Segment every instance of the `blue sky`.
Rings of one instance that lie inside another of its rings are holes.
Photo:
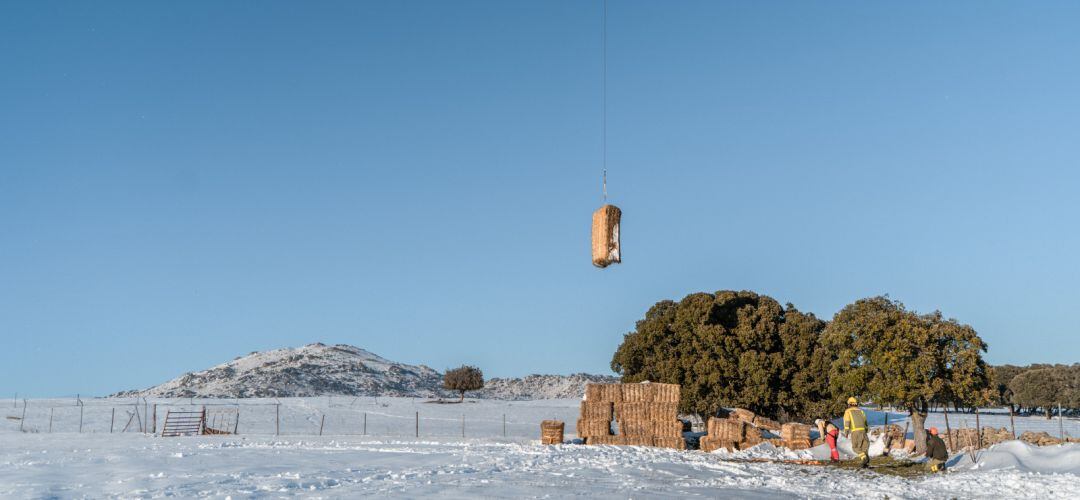
[[[752,289],[827,318],[857,298],[886,293],[920,312],[937,309],[975,327],[987,342],[992,363],[1077,362],[1080,349],[1074,312],[1080,279],[1077,188],[1080,151],[1080,4],[1073,2],[757,2],[612,0],[609,9],[609,190],[622,210],[624,264],[598,271],[589,262],[589,216],[600,204],[600,5],[599,1],[415,1],[381,2],[3,2],[0,14],[0,391],[38,396],[105,393],[152,384],[256,350],[316,342],[354,344],[395,360],[444,368],[471,362],[491,376],[607,371],[612,351],[652,303],[698,291]]]

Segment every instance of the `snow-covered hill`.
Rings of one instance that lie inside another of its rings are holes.
[[[493,378],[486,381],[484,389],[469,395],[487,399],[512,400],[524,400],[578,398],[582,397],[586,383],[613,383],[618,381],[616,377],[580,373],[566,376],[560,375],[530,375],[523,378]]]
[[[253,353],[203,371],[191,372],[159,385],[145,389],[120,392],[113,396],[240,398],[257,397],[305,397],[327,395],[428,397],[449,396],[453,395],[441,388],[442,373],[423,365],[410,365],[391,361],[363,349],[347,345],[327,345],[316,343],[297,348],[287,348]],[[483,391],[469,392],[468,396],[488,399],[525,400],[581,397],[587,382],[615,382],[613,377],[582,374],[567,375],[532,375],[522,378],[505,379],[495,378],[488,380]]]
[[[287,348],[253,353],[203,371],[188,373],[160,385],[142,390],[121,392],[114,396],[194,397],[299,397],[325,395],[383,396],[410,396],[431,397],[445,394],[440,388],[442,375],[435,370],[423,365],[417,366],[393,362],[365,350],[349,345],[327,345],[316,343],[297,348]]]

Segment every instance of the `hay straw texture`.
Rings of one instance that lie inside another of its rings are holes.
[[[730,419],[721,419],[713,417],[708,420],[707,427],[708,437],[713,440],[727,442],[729,441],[737,443],[743,442],[746,435],[747,425],[743,422]]]
[[[739,449],[737,442],[715,438],[709,436],[705,436],[700,439],[699,444],[700,449],[706,453],[710,453],[718,449],[723,448],[729,451],[734,451]]]
[[[620,232],[621,209],[613,205],[604,205],[594,212],[592,218],[592,264],[603,269],[613,263],[621,263]]]
[[[541,422],[541,440],[542,444],[559,444],[563,443],[564,437],[564,422],[556,420],[545,420]]]
[[[679,403],[681,394],[680,391],[680,386],[677,384],[651,383],[654,393],[653,401],[660,403]]]
[[[581,402],[581,416],[583,419],[596,420],[611,421],[613,416],[613,403],[604,401],[596,402],[586,400]]]
[[[623,401],[621,388],[622,384],[603,384],[591,383],[586,385],[585,396],[586,401],[599,403],[601,402],[618,403]]]
[[[579,418],[577,421],[577,433],[579,437],[584,438],[599,436],[606,436],[611,435],[611,424],[610,420],[594,420],[583,418]]]
[[[609,436],[589,436],[586,440],[587,445],[626,445],[626,436],[607,435]]]
[[[781,424],[774,420],[758,415],[754,419],[752,423],[757,427],[769,430],[776,431],[781,429]]]
[[[642,383],[640,384],[622,384],[622,400],[625,402],[643,403],[652,401],[655,393],[653,384],[649,383]]]

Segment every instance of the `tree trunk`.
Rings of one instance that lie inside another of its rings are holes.
[[[1052,418],[1052,410],[1050,406],[1045,407],[1045,416],[1047,420],[1051,420]]]
[[[925,454],[926,450],[926,439],[927,435],[925,427],[925,421],[928,414],[924,411],[920,411],[913,408],[909,410],[913,431],[913,437],[915,444],[915,455]]]
[[[464,394],[465,392],[463,389],[460,393],[459,403],[462,403],[464,398]]]

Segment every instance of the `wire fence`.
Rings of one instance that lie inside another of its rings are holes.
[[[214,427],[219,416],[228,412],[228,423],[223,429],[240,435],[313,436],[364,436],[402,438],[532,438],[539,436],[540,421],[554,419],[570,422],[570,431],[579,409],[576,405],[517,404],[505,402],[481,404],[471,401],[460,404],[443,404],[421,399],[397,398],[341,398],[288,398],[276,402],[272,400],[127,399],[59,400],[19,400],[7,409],[7,424],[27,433],[160,433],[170,412],[197,412],[205,409],[207,425]]]

